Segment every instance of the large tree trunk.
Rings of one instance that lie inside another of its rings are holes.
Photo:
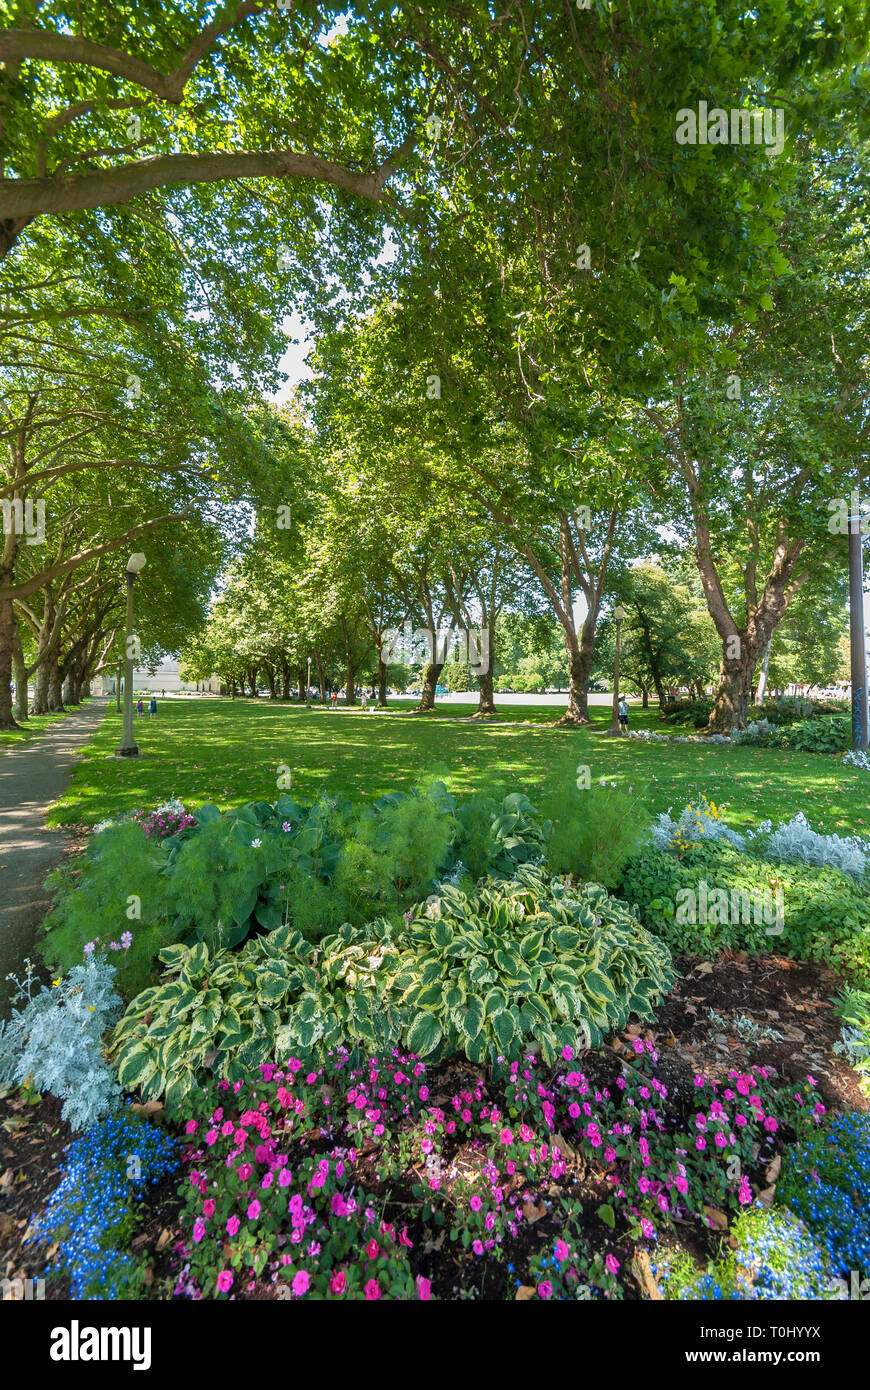
[[[435,708],[436,700],[436,688],[445,663],[441,661],[430,661],[426,665],[424,671],[420,702],[412,712],[417,713],[431,712]]]
[[[378,687],[377,702],[379,708],[387,708],[387,668],[379,653],[377,672]]]
[[[718,686],[713,708],[707,728],[708,732],[730,733],[732,728],[744,729],[746,725],[751,693],[752,679],[758,656],[746,641],[741,641],[739,656],[729,657],[724,654],[720,665]]]
[[[479,702],[476,716],[491,715],[497,713],[494,701],[494,683],[491,663],[489,669],[476,676],[479,687]]]
[[[307,668],[299,666],[298,671],[298,698],[300,703],[307,703],[306,673]]]
[[[22,647],[19,628],[16,621],[14,634],[12,655],[14,678],[14,715],[15,719],[22,722],[28,720],[28,675]]]
[[[756,706],[761,707],[765,698],[767,683],[768,673],[772,639],[767,642],[764,653],[756,691],[755,702]]]
[[[15,730],[20,728],[13,714],[12,687],[13,652],[16,621],[12,598],[0,599],[0,730]],[[8,581],[11,576],[0,573],[0,583]]]
[[[56,657],[51,657],[49,664],[48,699],[49,711],[55,713],[63,712],[64,706],[60,669]]]

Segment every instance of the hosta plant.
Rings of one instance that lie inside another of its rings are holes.
[[[298,1051],[324,1057],[334,1047],[381,1049],[400,1045],[431,1060],[459,1051],[475,1062],[515,1057],[536,1043],[545,1061],[552,1061],[563,1047],[596,1046],[603,1034],[624,1025],[631,1011],[645,1018],[673,979],[668,948],[641,927],[633,912],[598,886],[548,878],[540,869],[525,865],[513,880],[492,880],[470,896],[449,885],[409,912],[402,928],[383,918],[327,936],[316,947],[288,926],[248,942],[240,952],[210,955],[205,945],[172,947],[162,953],[168,977],[133,1000],[112,1038],[121,1084],[174,1102],[194,1086],[204,1065],[230,1080],[240,1080],[254,1065]]]

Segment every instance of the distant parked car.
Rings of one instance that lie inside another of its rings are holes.
[[[448,694],[449,692],[448,688],[441,685],[436,685],[435,690],[435,694]]]

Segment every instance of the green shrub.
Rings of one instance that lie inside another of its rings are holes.
[[[603,1033],[623,1026],[632,1010],[644,1019],[673,980],[668,950],[640,926],[635,915],[598,885],[574,886],[527,865],[511,881],[493,881],[470,896],[451,886],[413,912],[402,929],[383,918],[325,937],[316,948],[288,925],[246,943],[242,951],[210,954],[205,944],[171,947],[160,955],[167,968],[165,979],[133,1000],[110,1040],[122,1086],[174,1102],[193,1086],[207,1059],[217,1074],[238,1081],[263,1061],[295,1051],[322,1056],[339,1045],[381,1051],[398,1045],[432,1059],[459,1051],[475,1062],[516,1057],[535,1042],[548,1062],[566,1045],[597,1045]]]
[[[133,943],[119,960],[119,985],[127,998],[151,982],[158,950],[169,943],[205,941],[211,953],[287,923],[315,941],[347,921],[358,925],[379,914],[399,917],[461,859],[475,880],[484,873],[505,874],[542,854],[546,828],[525,796],[516,792],[500,801],[474,797],[461,808],[440,782],[420,791],[388,794],[360,807],[325,796],[305,806],[284,795],[276,803],[254,802],[225,811],[209,803],[197,809],[195,823],[168,838],[148,837],[139,822],[124,818],[92,836],[80,871],[57,873],[51,881],[59,896],[48,920],[43,955],[56,972],[81,962],[84,944],[96,940],[106,949],[128,931]]]
[[[158,950],[178,939],[181,933],[170,916],[165,872],[169,853],[166,841],[147,837],[143,826],[131,820],[121,820],[90,836],[79,870],[66,866],[50,875],[46,885],[57,893],[56,903],[44,921],[40,952],[54,975],[63,975],[83,961],[83,946],[92,941],[107,951],[128,932],[133,941],[128,949],[112,953],[112,964],[117,968],[116,984],[128,998],[148,982]]]
[[[564,764],[552,779],[552,789],[543,802],[543,810],[551,822],[546,851],[546,862],[553,872],[598,882],[610,889],[616,888],[623,865],[636,853],[647,838],[651,820],[638,789],[625,790],[613,784],[594,782],[586,789],[577,787],[576,757],[572,757],[567,771]]]
[[[811,719],[792,725],[787,731],[787,741],[782,745],[795,751],[809,751],[827,753],[836,753],[844,751],[851,746],[851,728],[849,719],[838,715],[823,719]]]
[[[453,812],[456,804],[442,783],[435,783],[424,792],[390,793],[382,796],[359,814],[348,839],[340,851],[335,878],[335,888],[346,900],[351,920],[358,921],[384,911],[388,912],[427,893],[433,885],[438,871],[447,864],[455,832]]]
[[[620,879],[619,893],[638,908],[642,922],[675,950],[705,954],[734,948],[755,952],[781,951],[799,958],[817,960],[854,977],[858,985],[870,977],[870,897],[854,880],[836,868],[790,864],[776,864],[749,857],[729,845],[718,843],[691,847],[681,856],[649,848],[626,864]],[[781,889],[783,910],[782,932],[769,929],[777,923],[764,920],[758,896],[768,890],[770,904]],[[692,901],[688,894],[693,892],[700,917],[703,881],[708,921],[691,922],[680,909]],[[714,907],[716,890],[724,891],[727,901],[727,921],[711,920],[723,915]],[[745,895],[734,901],[731,893]]]

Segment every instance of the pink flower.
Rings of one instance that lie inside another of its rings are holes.
[[[201,1219],[197,1219],[194,1224],[193,1231],[193,1240],[197,1243],[201,1242],[205,1235],[206,1230],[204,1221]]]
[[[369,1259],[372,1260],[376,1259],[380,1253],[379,1245],[373,1237],[366,1246],[366,1253]]]
[[[551,1283],[545,1280],[540,1283],[537,1287],[538,1296],[545,1300],[551,1298],[553,1294],[553,1287]]]
[[[470,1200],[471,1209],[478,1212],[482,1206],[482,1200],[478,1194],[473,1194]]]
[[[235,1214],[228,1219],[226,1225],[226,1229],[229,1236],[232,1237],[238,1232],[241,1223],[239,1219]]]
[[[330,1290],[333,1294],[341,1296],[345,1291],[347,1283],[346,1275],[344,1270],[339,1270],[333,1276],[330,1281]]]
[[[185,1132],[188,1134],[192,1134],[196,1131],[197,1127],[197,1122],[192,1119],[186,1123],[185,1128]]]
[[[205,1136],[205,1141],[209,1146],[213,1146],[218,1137],[218,1131],[215,1129],[210,1129]]]
[[[744,1205],[750,1204],[752,1197],[752,1191],[748,1180],[745,1175],[741,1181],[738,1196],[739,1202]]]
[[[249,1163],[244,1163],[239,1167],[238,1174],[239,1178],[243,1181],[247,1181],[250,1177],[253,1171],[252,1165]]]
[[[209,1217],[213,1216],[217,1205],[213,1199],[207,1199],[203,1205],[203,1212],[205,1217]]]
[[[505,1146],[510,1145],[513,1141],[513,1133],[508,1127],[501,1129],[500,1136],[500,1142]]]
[[[566,1243],[562,1239],[557,1239],[555,1246],[555,1258],[560,1262],[569,1258],[570,1251]]]
[[[619,1268],[619,1262],[614,1255],[608,1254],[605,1259],[605,1265],[607,1269],[612,1275],[616,1274]]]
[[[247,1217],[252,1220],[256,1220],[259,1215],[261,1210],[261,1203],[256,1199],[252,1200],[247,1209]]]
[[[292,1282],[292,1291],[297,1296],[302,1296],[308,1291],[310,1280],[309,1275],[305,1270],[301,1270],[296,1273]]]
[[[431,1284],[430,1280],[419,1274],[416,1280],[418,1291],[418,1296],[420,1300],[431,1300]]]
[[[217,1285],[218,1291],[224,1293],[228,1292],[232,1285],[234,1276],[232,1272],[225,1269],[220,1272],[217,1279]]]
[[[370,1279],[366,1284],[364,1290],[366,1301],[375,1301],[381,1298],[381,1291],[378,1282],[374,1279]]]

